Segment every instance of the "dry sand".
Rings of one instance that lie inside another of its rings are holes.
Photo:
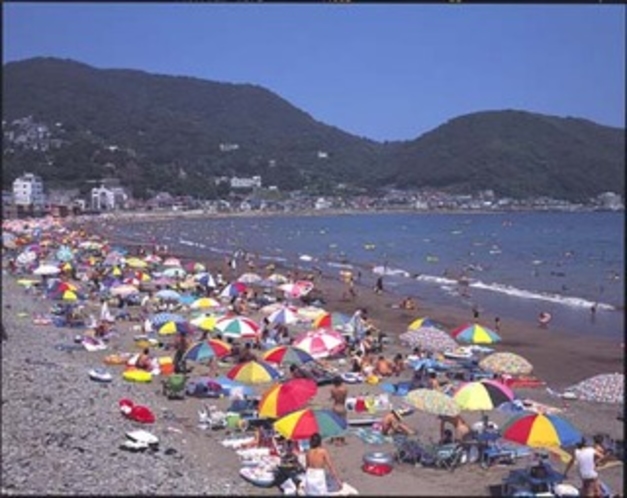
[[[167,400],[160,394],[159,384],[137,385],[125,383],[116,367],[112,367],[116,378],[110,387],[85,384],[99,394],[89,422],[96,426],[110,424],[116,401],[121,396],[134,397],[157,412],[158,422],[149,429],[184,455],[184,467],[190,475],[204,475],[208,481],[215,480],[219,485],[169,487],[165,484],[158,488],[144,487],[142,491],[162,494],[193,494],[201,492],[219,494],[276,494],[276,490],[264,490],[245,483],[236,475],[239,467],[235,453],[218,444],[225,434],[220,431],[203,431],[197,427],[197,410],[206,403],[225,408],[228,400],[206,400],[191,398],[181,401]],[[503,343],[495,346],[495,350],[516,352],[529,359],[534,366],[534,373],[557,391],[599,373],[623,372],[624,367],[624,351],[615,341],[573,336],[557,329],[541,330],[535,323],[512,322],[502,323]],[[465,465],[453,472],[397,464],[392,473],[381,478],[366,474],[360,469],[363,453],[376,450],[392,450],[391,445],[371,446],[351,436],[346,447],[329,447],[341,477],[364,495],[485,496],[514,468],[525,466],[529,461],[519,460],[514,466],[494,467],[485,471],[477,465]],[[376,295],[370,288],[358,287],[358,296],[352,301],[342,301],[343,286],[333,277],[325,276],[316,283],[326,299],[326,309],[351,313],[358,307],[366,307],[374,324],[394,339],[385,354],[404,351],[395,339],[417,316],[429,316],[451,327],[469,321],[468,310],[436,308],[420,301],[417,310],[410,312],[392,308],[400,297],[388,294]],[[62,337],[70,340],[77,331],[46,326],[32,326],[29,319],[17,316],[20,311],[46,313],[52,303],[27,295],[7,276],[3,274],[3,319],[9,333],[9,342],[3,344],[3,413],[13,406],[5,388],[7,375],[19,366],[5,358],[7,352],[19,348],[19,334],[29,334],[29,342],[39,335],[49,348]],[[587,435],[602,431],[617,439],[624,439],[624,424],[616,419],[618,406],[580,401],[565,402],[548,394],[545,389],[519,389],[517,395],[561,408],[565,417]],[[94,353],[80,352],[64,358],[81,366],[79,370],[101,365],[102,358],[113,350],[134,351],[132,323],[119,321],[117,328],[121,337],[112,340],[108,351]],[[437,437],[438,423],[434,416],[416,412],[405,419],[426,439]],[[615,493],[624,494],[623,465],[601,470],[601,477]],[[26,482],[12,482],[7,489],[6,466],[3,458],[3,491],[15,493],[33,493],[41,489]],[[44,453],[28,454],[31,476],[49,469],[51,464]],[[25,439],[18,442],[11,440],[12,426],[5,426],[3,415],[3,457],[15,450],[10,445],[18,444],[27,449],[31,443]],[[119,444],[121,431],[129,424],[117,413],[117,431],[107,434],[112,450]],[[329,407],[329,387],[321,387],[313,403]],[[129,466],[150,466],[143,455],[125,456]],[[377,386],[350,385],[351,392],[380,392]],[[509,417],[495,411],[490,418],[500,425]],[[470,423],[479,419],[479,413],[466,412],[465,416]],[[222,261],[208,263],[209,270],[222,269]],[[197,366],[193,375],[202,375],[205,367]],[[159,416],[168,412],[176,416],[168,419]],[[573,471],[569,482],[579,484]],[[102,488],[99,493],[106,493],[112,488]],[[48,488],[59,490],[59,485]],[[72,432],[72,423],[66,429]]]

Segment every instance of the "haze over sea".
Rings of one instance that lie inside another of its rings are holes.
[[[507,317],[533,321],[542,310],[554,315],[549,330],[622,339],[624,332],[624,212],[593,212],[559,213],[529,212],[488,214],[389,213],[303,216],[258,216],[197,219],[187,218],[149,223],[132,221],[116,227],[116,233],[126,239],[148,243],[156,237],[161,244],[167,244],[170,252],[208,259],[221,254],[227,257],[239,250],[255,253],[264,265],[272,260],[306,269],[318,268],[326,274],[338,276],[341,269],[352,269],[355,274],[361,272],[361,282],[372,286],[377,276],[382,273],[386,290],[415,298],[433,304],[467,307],[478,306],[485,324],[499,316],[506,327]],[[458,282],[457,278],[464,270],[469,279],[467,291]],[[598,312],[593,316],[589,310],[596,302]],[[237,270],[247,271],[242,261]]]

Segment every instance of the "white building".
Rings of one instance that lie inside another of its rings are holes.
[[[45,203],[45,198],[43,190],[43,182],[40,177],[31,173],[26,173],[13,182],[13,198],[16,205],[26,206],[31,205],[35,207],[43,207]]]
[[[332,208],[332,202],[322,197],[320,197],[315,201],[314,205],[314,209],[319,210]]]
[[[230,184],[231,188],[261,188],[261,176],[254,176],[250,178],[246,178],[232,177],[230,180]]]
[[[122,208],[128,199],[128,196],[123,188],[117,187],[108,188],[101,185],[101,187],[93,188],[91,192],[91,208],[97,210],[112,210]]]

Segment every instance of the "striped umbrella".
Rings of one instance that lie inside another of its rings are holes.
[[[329,437],[341,436],[348,429],[347,421],[330,410],[305,408],[282,417],[273,424],[275,430],[280,434],[287,439],[296,440],[302,440],[309,439],[313,434],[318,433],[324,438]]]
[[[298,322],[299,320],[295,307],[286,306],[282,306],[271,313],[267,318],[271,324],[292,324]]]
[[[408,330],[416,330],[423,327],[430,327],[445,330],[444,326],[438,322],[428,317],[421,317],[412,321],[408,326]]]
[[[500,336],[495,332],[488,328],[478,324],[465,324],[451,331],[451,336],[459,342],[479,344],[490,344],[500,342],[501,340]]]
[[[494,373],[516,375],[527,375],[531,373],[534,367],[523,357],[514,353],[506,352],[498,352],[489,355],[481,360],[479,364],[480,368]]]
[[[262,361],[250,361],[238,364],[231,368],[226,374],[228,378],[241,382],[251,384],[270,382],[279,378],[280,374],[277,370],[267,363]]]
[[[238,277],[237,281],[247,284],[256,284],[262,281],[264,279],[259,275],[255,273],[249,272],[243,274]]]
[[[267,390],[261,397],[258,407],[259,416],[271,418],[279,418],[302,407],[312,398],[316,395],[318,389],[316,384],[313,380],[307,379],[292,379],[282,383],[276,384]]]
[[[348,325],[351,320],[351,316],[340,312],[323,312],[315,318],[312,324],[314,328],[327,328],[340,329]]]
[[[180,334],[188,334],[193,332],[189,324],[185,322],[181,322],[169,321],[160,326],[158,330],[159,335],[171,335],[179,333]]]
[[[204,331],[210,331],[214,329],[216,325],[218,319],[215,315],[207,314],[202,314],[190,320],[190,323],[194,326],[199,328]]]
[[[248,318],[240,316],[234,317],[223,317],[216,322],[215,329],[222,333],[224,337],[241,338],[243,339],[256,337],[260,333],[260,328],[258,324],[252,320]]]
[[[336,331],[329,329],[318,329],[308,331],[296,337],[293,343],[293,346],[303,349],[315,358],[322,358],[336,353],[342,350],[345,346],[345,340],[343,336]]]
[[[227,285],[220,291],[219,296],[222,297],[229,298],[233,297],[238,296],[243,293],[247,290],[246,284],[239,282],[232,282]]]
[[[211,341],[200,341],[192,345],[186,352],[183,359],[199,362],[212,359],[213,358],[220,358],[230,354],[230,346],[222,341],[215,340]]]
[[[287,365],[294,364],[300,365],[315,360],[308,352],[300,348],[286,345],[281,345],[268,350],[263,354],[262,359],[270,363]]]
[[[453,394],[453,398],[463,410],[491,410],[504,403],[514,400],[514,394],[509,387],[499,382],[488,380],[481,380],[483,381],[468,382],[461,385]]]
[[[582,436],[581,432],[574,427],[569,421],[556,415],[532,413],[527,412],[512,418],[502,427],[501,434],[503,438],[524,445],[535,447],[564,447],[573,446],[581,440]]]

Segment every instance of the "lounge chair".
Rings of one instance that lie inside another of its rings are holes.
[[[184,399],[185,397],[187,377],[182,374],[177,374],[175,373],[167,377],[162,381],[163,393],[169,399]]]

